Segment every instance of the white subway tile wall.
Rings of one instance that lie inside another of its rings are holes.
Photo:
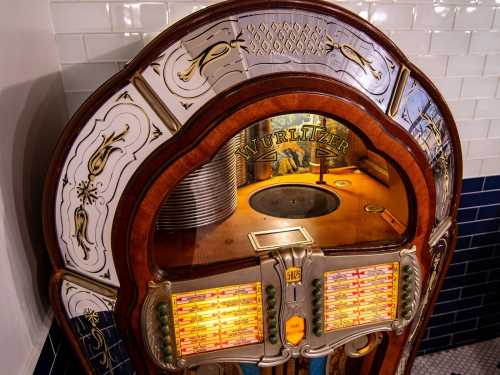
[[[395,42],[431,79],[440,90],[447,101],[456,119],[461,137],[464,160],[464,177],[471,177],[500,174],[500,0],[398,0],[338,1],[330,0],[371,21]],[[73,113],[92,91],[115,73],[147,43],[161,31],[189,14],[215,3],[220,0],[197,1],[185,0],[166,1],[78,0],[52,0],[50,5],[69,112]]]

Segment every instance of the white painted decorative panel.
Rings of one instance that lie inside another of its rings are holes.
[[[118,201],[127,182],[146,156],[169,138],[171,134],[133,86],[129,84],[106,102],[81,130],[66,158],[57,192],[55,214],[59,245],[64,263],[66,267],[96,280],[117,286],[118,281],[111,251],[111,236],[112,222]]]
[[[493,121],[500,120],[498,112],[485,112],[484,103],[477,103],[489,94],[496,82],[486,84],[486,92],[472,83],[463,81],[465,77],[479,80],[485,77],[492,78],[494,82],[500,77],[500,11],[493,1],[477,2],[472,3],[468,0],[458,0],[434,3],[427,0],[404,0],[376,2],[370,1],[336,1],[330,1],[344,7],[373,22],[395,41],[409,57],[433,79],[438,79],[441,87],[453,87],[453,94],[448,100],[457,120],[479,121],[478,137],[483,135],[483,120],[487,119],[492,130],[483,139],[500,138]],[[109,62],[121,67],[136,48],[139,42],[149,39],[163,29],[183,17],[217,1],[195,1],[187,0],[143,2],[139,1],[126,2],[120,1],[52,1],[51,7],[61,62],[69,65],[64,66],[65,75],[85,76],[90,80],[96,73],[103,81],[116,71],[105,65],[80,68],[94,62]],[[491,174],[500,174],[500,163],[494,163],[495,157],[490,162],[488,155],[470,155],[464,152],[464,159],[468,160],[465,177],[479,176],[487,171]],[[69,98],[70,113],[92,91],[86,81],[71,79],[65,89]],[[94,33],[116,35],[116,39],[112,37],[96,42],[93,37]],[[135,18],[130,18],[125,11],[125,3],[136,10],[128,12]],[[75,41],[75,45],[67,43],[71,37]],[[462,86],[457,98],[456,86]],[[500,99],[498,86],[494,95]],[[151,9],[155,9],[158,13],[152,14]],[[131,33],[136,33],[136,37],[130,37]]]

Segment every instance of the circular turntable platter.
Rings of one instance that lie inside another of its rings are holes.
[[[340,199],[335,193],[329,190],[312,185],[300,184],[281,184],[271,186],[260,190],[254,193],[250,198],[250,206],[255,210],[259,212],[270,216],[291,219],[301,219],[322,216],[330,213],[336,210],[340,205]]]

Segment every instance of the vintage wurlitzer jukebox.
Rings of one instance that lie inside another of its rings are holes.
[[[332,4],[314,0],[237,0],[211,6],[173,25],[149,44],[135,59],[94,93],[73,116],[58,145],[46,183],[44,217],[45,234],[54,269],[50,290],[56,316],[86,372],[98,374],[151,374],[170,372],[189,374],[407,374],[450,259],[456,236],[455,220],[461,177],[461,152],[455,124],[446,103],[431,82],[384,35],[360,17]]]

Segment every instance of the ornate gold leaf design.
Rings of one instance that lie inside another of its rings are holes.
[[[122,132],[116,135],[114,131],[108,136],[103,136],[103,140],[101,144],[97,149],[92,155],[88,161],[89,179],[91,181],[102,172],[111,154],[116,151],[121,149],[118,147],[114,147],[113,144],[119,141],[122,141],[129,130],[129,126],[130,125],[126,124],[126,129]]]
[[[183,72],[177,72],[177,75],[182,81],[187,82],[191,80],[196,70],[198,70],[200,75],[203,73],[203,69],[209,64],[225,57],[233,48],[240,48],[244,50],[248,53],[248,49],[244,44],[245,40],[241,38],[243,32],[240,32],[235,39],[231,40],[228,42],[224,41],[218,42],[209,46],[193,59],[189,60],[190,64]]]
[[[91,251],[89,246],[93,243],[88,239],[87,233],[88,219],[88,214],[83,205],[81,205],[76,208],[74,213],[75,231],[75,236],[77,240],[78,245],[83,251],[83,259],[86,260],[88,259],[88,253]]]
[[[91,325],[90,334],[92,336],[96,343],[93,349],[97,351],[102,349],[102,357],[99,363],[109,370],[113,375],[112,366],[113,359],[109,350],[105,337],[103,333],[97,326],[99,322],[99,317],[97,313],[93,310],[87,307],[84,311],[84,316]]]
[[[161,66],[160,63],[156,62],[153,62],[151,65],[153,69],[153,70],[156,74],[160,75],[160,70]]]
[[[133,102],[134,101],[130,94],[129,95],[128,91],[125,91],[121,94],[120,94],[116,100],[116,101],[123,100],[129,100]]]
[[[375,79],[380,80],[382,76],[382,72],[374,68],[373,62],[362,55],[354,48],[347,44],[340,44],[336,42],[330,35],[326,35],[326,46],[328,53],[330,53],[337,49],[342,53],[342,55],[362,68],[365,73],[366,74],[370,73]]]
[[[450,179],[448,169],[449,162],[448,157],[445,153],[443,149],[442,135],[438,126],[436,123],[428,114],[421,111],[420,115],[425,122],[427,123],[427,127],[431,130],[435,139],[438,150],[440,150],[440,154],[438,160],[437,159],[438,166],[443,174],[444,184],[444,194],[446,199],[448,199],[450,192],[449,185]]]

